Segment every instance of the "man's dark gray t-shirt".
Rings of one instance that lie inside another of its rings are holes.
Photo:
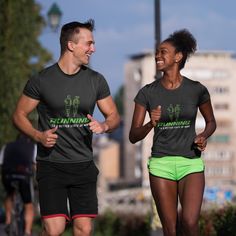
[[[105,98],[111,94],[107,83],[104,77],[97,72],[87,67],[82,66],[78,73],[72,75],[64,74],[57,63],[40,72],[39,74],[28,81],[24,89],[24,94],[39,101],[37,108],[39,117],[38,128],[41,132],[57,126],[58,128],[56,132],[58,136],[57,142],[53,148],[47,148],[39,143],[38,146],[38,151],[37,160],[64,163],[75,163],[87,161],[91,161],[93,158],[92,141],[92,133],[88,126],[89,120],[86,115],[88,114],[92,115],[97,101]]]
[[[199,82],[191,80],[185,77],[184,76],[182,83],[177,89],[171,90],[166,89],[162,84],[160,80],[157,80],[152,83],[145,86],[140,90],[134,100],[137,103],[145,107],[148,112],[160,105],[161,107],[161,118],[157,125],[154,129],[154,133],[152,151],[151,155],[155,157],[174,156],[181,156],[189,158],[201,157],[201,152],[194,147],[194,140],[196,136],[195,125],[198,108],[200,105],[206,102],[211,98],[206,87]]]

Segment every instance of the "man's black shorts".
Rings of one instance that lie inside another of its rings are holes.
[[[36,177],[38,182],[39,194],[40,211],[42,218],[47,218],[59,216],[63,216],[68,220],[80,217],[96,217],[98,210],[97,192],[96,190],[98,170],[93,161],[77,163],[56,163],[44,161],[39,161],[37,164],[37,175]]]

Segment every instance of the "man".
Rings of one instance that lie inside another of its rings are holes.
[[[34,217],[33,194],[33,178],[32,178],[35,160],[36,154],[36,146],[34,142],[30,138],[23,134],[19,134],[18,138],[13,142],[11,142],[3,146],[0,153],[0,159],[2,178],[2,182],[6,192],[6,197],[4,201],[4,204],[6,215],[5,223],[6,225],[5,231],[8,233],[11,221],[12,199],[15,190],[13,182],[17,182],[19,187],[19,191],[24,204],[25,236],[31,235],[33,221]]]
[[[96,186],[98,171],[93,161],[92,144],[92,133],[99,134],[112,131],[119,126],[120,118],[116,106],[110,94],[109,88],[105,79],[101,74],[85,66],[89,64],[89,60],[91,56],[95,51],[93,34],[94,24],[94,20],[90,20],[84,23],[72,22],[64,25],[61,30],[60,40],[61,50],[61,55],[57,63],[45,69],[35,77],[28,81],[22,95],[19,100],[15,111],[13,117],[14,122],[18,128],[38,142],[37,169],[37,176],[39,191],[40,210],[44,225],[42,235],[60,235],[65,231],[66,220],[73,220],[73,232],[75,236],[87,236],[91,235],[92,229],[92,218],[96,217],[97,213],[97,203]],[[39,118],[38,129],[35,129],[29,121],[28,116],[37,106]],[[92,116],[96,104],[106,120],[101,123]],[[68,198],[70,208],[68,213],[67,206],[67,200]]]

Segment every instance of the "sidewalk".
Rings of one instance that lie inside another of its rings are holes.
[[[150,236],[163,236],[162,229],[158,229],[155,231],[151,232]]]
[[[7,235],[4,230],[5,225],[4,224],[0,224],[0,236],[7,236]],[[34,233],[31,235],[36,236],[38,235]]]

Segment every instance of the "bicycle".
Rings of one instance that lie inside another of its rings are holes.
[[[19,190],[19,181],[17,180],[15,180],[11,182],[11,184],[15,190],[13,195],[12,198],[12,207],[11,218],[11,222],[9,226],[9,231],[8,235],[11,236],[22,236],[24,233],[24,207]],[[13,174],[12,178],[16,177],[19,179],[20,176],[14,176]]]

